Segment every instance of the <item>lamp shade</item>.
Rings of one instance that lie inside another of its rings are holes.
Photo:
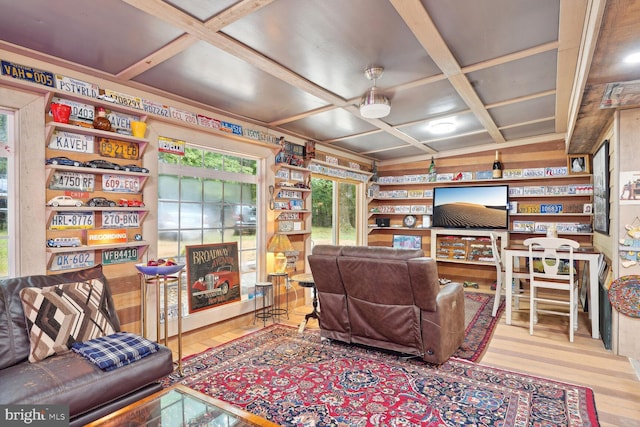
[[[276,234],[271,237],[268,243],[267,247],[267,251],[270,252],[275,253],[274,262],[275,263],[274,268],[277,273],[285,273],[287,264],[287,259],[284,253],[290,251],[294,251],[293,246],[287,236],[282,234]]]
[[[267,251],[273,253],[293,251],[294,248],[289,239],[286,235],[282,234],[274,234],[270,239],[267,246]]]
[[[377,87],[373,86],[362,97],[360,105],[360,113],[362,117],[369,118],[381,118],[387,116],[390,112],[391,109],[389,99],[384,94],[380,93]]]

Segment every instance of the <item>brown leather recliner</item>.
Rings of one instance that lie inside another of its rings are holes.
[[[428,362],[439,364],[447,360],[463,342],[465,329],[463,286],[455,282],[441,287],[438,281],[437,264],[433,259],[424,256],[423,250],[407,250],[382,247],[316,245],[308,258],[317,290],[321,309],[320,322],[321,336],[329,339],[381,348],[420,357]]]

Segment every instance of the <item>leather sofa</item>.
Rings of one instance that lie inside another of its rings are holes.
[[[321,336],[328,339],[369,346],[420,357],[430,363],[441,364],[451,356],[463,342],[465,330],[464,300],[463,289],[459,283],[439,284],[436,260],[425,257],[422,250],[410,250],[381,247],[316,245],[308,259],[314,279],[320,304],[320,323]]]
[[[70,426],[83,425],[136,401],[162,388],[158,380],[174,371],[171,350],[163,346],[156,352],[130,364],[107,372],[101,370],[91,362],[73,351],[62,352],[32,364],[27,360],[30,350],[30,344],[24,312],[19,293],[25,287],[42,287],[97,279],[104,283],[105,310],[117,332],[121,329],[109,288],[100,265],[86,270],[50,275],[41,275],[4,279],[0,284],[0,404],[44,404],[69,405]]]

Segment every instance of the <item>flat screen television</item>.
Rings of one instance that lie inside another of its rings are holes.
[[[509,194],[508,185],[488,185],[486,186],[462,186],[438,187],[434,188],[433,199],[432,227],[475,229],[508,229]]]

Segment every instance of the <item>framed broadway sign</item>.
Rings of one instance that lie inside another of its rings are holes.
[[[240,279],[238,263],[238,255],[237,242],[186,246],[186,259],[187,277],[189,289],[189,313],[195,312],[231,302],[240,300]]]

